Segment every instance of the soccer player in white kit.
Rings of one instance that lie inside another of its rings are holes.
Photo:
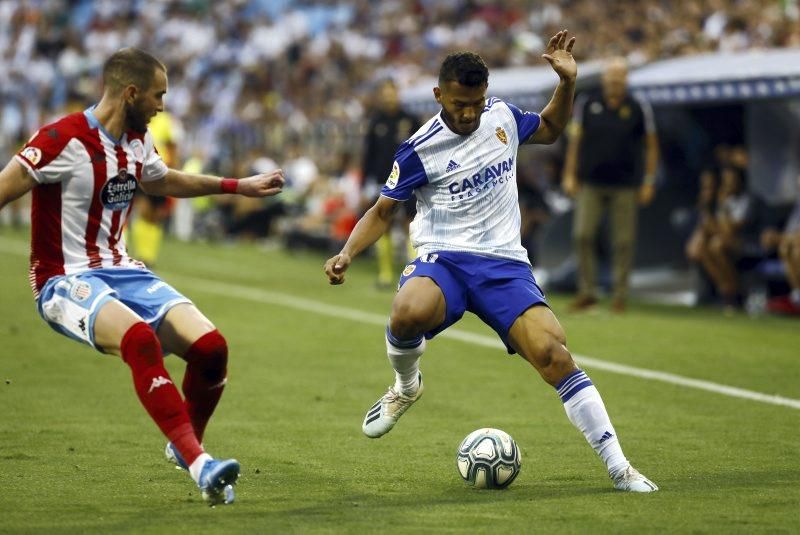
[[[378,201],[359,221],[341,252],[327,261],[323,267],[331,284],[341,284],[353,258],[379,238],[391,222],[394,211],[414,192],[417,198],[417,213],[410,230],[412,241],[420,256],[403,270],[386,331],[387,354],[396,374],[394,385],[366,412],[362,428],[366,435],[374,439],[390,431],[399,418],[424,392],[418,363],[428,340],[459,320],[466,310],[476,314],[496,331],[511,353],[519,353],[557,390],[570,421],[579,429],[604,462],[616,489],[650,493],[658,487],[632,467],[623,453],[601,397],[585,372],[578,369],[565,345],[565,334],[533,277],[527,255],[520,241],[520,216],[515,175],[516,154],[520,143],[554,143],[570,119],[577,68],[571,53],[575,38],[568,39],[566,29],[551,38],[544,56],[561,80],[552,98],[540,114],[525,112],[499,99],[486,97],[488,70],[480,56],[469,52],[452,53],[443,61],[433,94],[443,109],[398,149],[395,162]]]
[[[123,233],[138,188],[151,195],[189,197],[220,193],[236,193],[257,198],[281,192],[284,181],[281,169],[239,180],[190,174],[167,168],[155,149],[146,125],[163,107],[163,97],[167,90],[167,75],[165,65],[143,50],[128,47],[113,54],[103,66],[103,96],[97,105],[41,128],[0,173],[0,207],[33,189],[30,279],[39,314],[54,330],[105,353],[117,355],[131,368],[135,389],[143,406],[167,438],[166,457],[188,471],[210,505],[234,501],[233,487],[241,470],[236,460],[214,460],[201,445],[204,430],[220,398],[226,381],[228,353],[226,341],[212,323],[186,298],[127,254]],[[163,364],[164,352],[175,353],[187,362],[181,396]]]

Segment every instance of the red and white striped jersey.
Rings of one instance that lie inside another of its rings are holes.
[[[141,263],[128,257],[123,235],[123,230],[132,209],[134,195],[140,181],[151,181],[163,178],[169,170],[155,149],[149,132],[144,134],[129,130],[117,140],[107,132],[89,109],[83,112],[74,113],[40,129],[15,156],[38,184],[33,188],[30,271],[30,281],[36,296],[48,279],[56,275],[77,273],[91,269],[143,267]]]

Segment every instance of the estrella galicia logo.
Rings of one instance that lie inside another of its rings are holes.
[[[103,187],[101,191],[101,201],[106,208],[116,212],[127,208],[134,196],[137,188],[137,183],[134,177],[130,176],[125,169],[120,169],[119,174],[115,177],[108,180]]]

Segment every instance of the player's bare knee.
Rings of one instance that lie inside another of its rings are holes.
[[[545,381],[552,385],[556,384],[567,374],[575,368],[575,364],[565,344],[566,341],[563,336],[550,335],[537,340],[530,349],[529,359],[533,360],[532,364],[536,367]]]
[[[389,321],[390,330],[395,337],[402,340],[414,338],[420,335],[424,331],[421,325],[413,315],[397,315],[393,314]]]
[[[425,329],[425,324],[429,319],[428,311],[423,307],[408,301],[401,301],[393,304],[392,312],[389,324],[392,334],[400,339],[409,339],[419,336]]]

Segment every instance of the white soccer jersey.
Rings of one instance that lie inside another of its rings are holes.
[[[540,123],[540,115],[526,112],[497,98],[489,98],[481,116],[479,129],[467,136],[457,135],[445,125],[440,113],[431,119],[397,150],[392,171],[381,192],[384,196],[400,201],[408,200],[413,192],[417,199],[417,214],[410,228],[411,240],[419,255],[440,251],[467,252],[529,262],[526,250],[521,246],[520,217],[516,179],[516,158],[519,145],[536,132]]]
[[[91,269],[121,267],[144,267],[141,263],[128,257],[123,235],[123,230],[132,209],[134,195],[139,182],[162,179],[167,172],[167,167],[154,148],[151,135],[128,130],[118,141],[105,131],[90,109],[80,113],[72,114],[40,129],[15,157],[39,184],[33,189],[32,212],[30,281],[36,296],[48,279],[55,275],[76,273]]]

